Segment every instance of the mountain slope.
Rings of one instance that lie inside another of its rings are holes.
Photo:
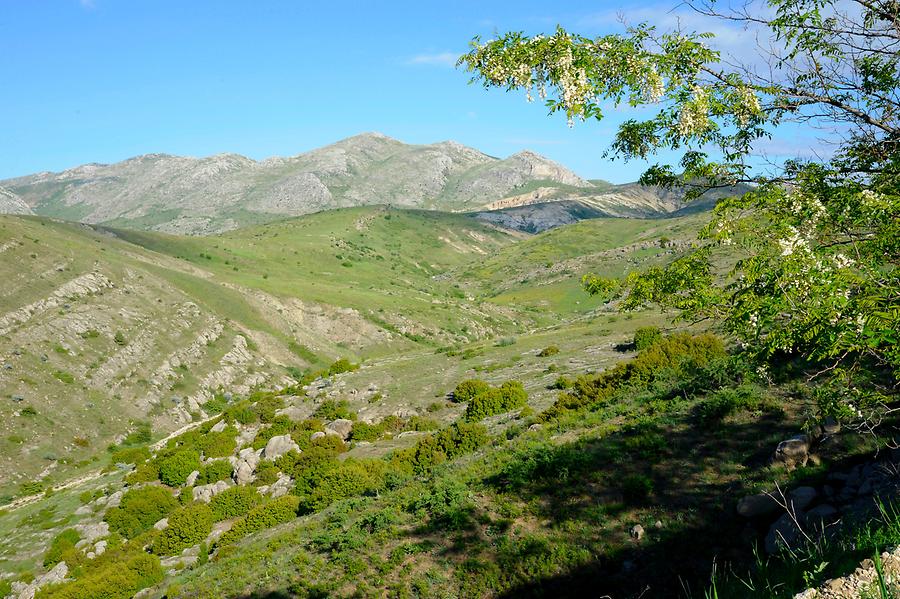
[[[427,145],[409,145],[379,134],[368,133],[356,136],[297,156],[256,161],[232,153],[197,159],[159,154],[143,155],[111,165],[88,164],[58,173],[45,172],[0,182],[37,214],[84,222],[179,233],[206,234],[331,208],[380,204],[456,211],[477,208],[537,179],[570,186],[592,185],[565,168],[529,151],[501,160],[450,141]]]
[[[32,212],[28,205],[22,199],[12,192],[0,186],[0,214],[32,214]]]

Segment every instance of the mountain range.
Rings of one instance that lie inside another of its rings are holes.
[[[183,234],[210,234],[328,209],[380,204],[454,212],[494,211],[528,206],[532,217],[522,230],[542,230],[557,223],[553,217],[560,207],[550,206],[548,214],[534,206],[564,201],[577,202],[575,214],[595,216],[643,217],[665,216],[685,206],[678,195],[635,184],[619,186],[596,180],[587,181],[565,167],[526,149],[502,160],[452,141],[413,146],[377,133],[364,133],[297,156],[268,158],[259,162],[237,154],[220,154],[200,159],[162,154],[146,154],[113,164],[87,164],[60,172],[44,172],[0,181],[0,213],[31,213],[87,223]],[[514,227],[521,224],[518,216],[485,218]]]

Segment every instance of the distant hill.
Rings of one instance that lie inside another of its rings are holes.
[[[57,173],[44,172],[0,182],[23,202],[0,204],[0,212],[21,212],[25,206],[36,214],[90,223],[190,234],[207,234],[327,209],[378,204],[455,211],[478,209],[536,180],[576,188],[593,186],[569,170],[528,150],[501,160],[451,141],[425,145],[409,145],[376,133],[365,133],[294,157],[278,157],[257,161],[235,154],[222,154],[200,159],[159,154],[143,155],[110,165],[88,164]]]
[[[583,206],[574,212],[572,205],[550,208],[550,212],[569,215],[561,219],[541,216],[535,224],[516,225],[520,211],[484,219],[525,231],[538,231],[580,218],[603,216],[628,217],[657,217],[671,214],[686,207],[679,194],[633,184],[617,185],[600,180],[585,180],[563,166],[528,150],[500,159],[451,141],[425,145],[410,145],[377,133],[364,133],[303,154],[257,161],[235,154],[220,154],[202,159],[161,154],[147,154],[113,164],[87,164],[57,173],[46,172],[0,181],[0,213],[30,213],[93,224],[183,234],[211,234],[333,208],[379,205],[457,212],[491,211],[559,201],[574,201]]]

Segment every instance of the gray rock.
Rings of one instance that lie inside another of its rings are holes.
[[[293,481],[289,476],[282,474],[277,481],[268,487],[267,492],[272,498],[280,497],[288,494],[293,486]]]
[[[832,524],[839,519],[839,512],[835,507],[829,504],[821,504],[807,511],[805,515],[805,521],[807,525],[814,529],[820,530],[825,526]]]
[[[645,531],[643,527],[639,524],[633,526],[630,530],[630,536],[634,539],[638,541],[642,540],[645,535]]]
[[[224,419],[218,422],[212,427],[210,428],[210,432],[215,433],[219,433],[225,430],[226,426],[226,423]]]
[[[801,537],[801,531],[790,514],[784,513],[776,522],[772,524],[765,539],[765,548],[767,553],[771,555],[777,552],[780,547],[794,548]],[[798,521],[803,521],[804,515],[798,512],[796,515]]]
[[[760,494],[750,495],[743,498],[738,502],[736,510],[739,515],[746,518],[753,518],[768,515],[777,511],[780,507],[777,501],[771,496],[767,494],[762,493]]]
[[[327,435],[322,431],[318,431],[311,434],[310,438],[311,442],[324,437]]]
[[[97,556],[101,555],[106,552],[107,544],[107,540],[101,540],[96,543],[94,547],[94,552]]]
[[[109,496],[106,502],[106,507],[110,508],[119,506],[123,495],[123,491],[117,491]]]
[[[815,488],[808,486],[801,486],[789,492],[788,496],[789,504],[796,510],[803,510],[811,504],[818,494]]]
[[[834,435],[840,432],[841,426],[839,422],[833,417],[830,416],[825,418],[822,424],[822,428],[823,432],[827,435]]]
[[[65,562],[58,562],[51,570],[46,573],[36,577],[30,584],[24,584],[20,582],[13,583],[13,591],[18,594],[18,599],[33,599],[38,589],[46,585],[59,583],[63,581],[68,573],[68,567]]]
[[[239,452],[237,458],[233,458],[233,463],[234,467],[233,474],[233,478],[236,483],[240,485],[247,484],[253,480],[253,475],[261,459],[260,452],[255,451],[251,448],[245,448]]]
[[[74,527],[81,535],[81,540],[89,543],[93,543],[98,540],[109,535],[109,527],[107,523],[102,521],[97,523],[83,524],[79,524]]]
[[[225,481],[217,481],[217,482],[205,485],[194,487],[192,491],[194,500],[208,503],[211,501],[212,497],[228,489],[231,485]]]
[[[154,529],[159,530],[165,530],[168,526],[168,518],[163,518],[155,523],[153,526]]]
[[[299,446],[292,439],[289,435],[281,435],[270,438],[267,443],[262,455],[266,459],[274,460],[291,451],[299,451]]]
[[[199,475],[199,471],[195,470],[190,473],[186,479],[185,487],[193,487]]]
[[[343,440],[347,440],[352,432],[353,422],[347,419],[337,419],[328,424],[325,430],[326,434],[334,432],[339,435]]]
[[[776,449],[773,459],[774,463],[783,465],[789,469],[793,469],[806,464],[809,458],[809,451],[811,446],[809,436],[802,434],[780,442]]]

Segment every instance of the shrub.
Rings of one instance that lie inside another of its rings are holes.
[[[127,341],[124,335],[121,331],[117,331],[114,335],[114,342],[119,345],[123,346],[127,344]]]
[[[326,421],[340,419],[354,419],[355,415],[349,409],[349,403],[345,400],[337,401],[333,399],[328,399],[323,402],[315,411],[313,415],[315,418],[319,418]]]
[[[765,397],[759,388],[748,384],[744,384],[734,388],[722,388],[712,393],[705,399],[697,405],[696,411],[700,420],[707,423],[720,421],[727,417],[740,411],[757,410],[765,406]]]
[[[498,388],[487,391],[476,396],[469,401],[465,414],[466,420],[477,421],[489,416],[506,412],[524,406],[527,401],[527,393],[521,383],[517,381],[507,381]]]
[[[44,567],[49,568],[62,561],[67,561],[67,554],[77,551],[75,545],[81,540],[81,536],[77,530],[71,528],[63,531],[54,538],[44,556],[43,563]]]
[[[126,482],[133,485],[138,483],[155,481],[159,479],[159,469],[157,464],[153,462],[146,462],[146,463],[138,465],[136,469],[125,478]]]
[[[214,483],[221,480],[226,480],[231,477],[233,470],[231,463],[227,460],[215,460],[208,463],[201,468],[195,484],[200,485]]]
[[[309,513],[323,509],[335,501],[340,499],[362,495],[373,494],[383,487],[384,483],[383,476],[385,468],[385,463],[378,459],[360,461],[348,460],[341,462],[335,462],[333,466],[321,475],[313,480],[313,484],[308,494],[301,498],[299,513]]]
[[[214,520],[217,521],[233,518],[246,514],[262,500],[256,488],[245,486],[234,486],[213,497],[209,504]]]
[[[461,455],[471,452],[488,443],[490,438],[484,426],[478,423],[459,421],[435,434],[420,439],[414,447],[393,452],[389,461],[392,466],[401,470],[411,471],[417,474],[426,474],[435,466],[447,460],[451,460]]]
[[[159,461],[159,479],[164,483],[170,486],[180,486],[184,484],[188,476],[194,471],[200,469],[201,465],[199,453],[195,450],[180,450]]]
[[[338,374],[349,372],[357,370],[359,366],[350,362],[350,361],[344,358],[341,358],[336,361],[328,368],[327,375],[332,376]]]
[[[178,503],[169,490],[155,485],[127,491],[123,496],[119,506],[111,508],[106,512],[104,519],[109,524],[110,530],[130,539],[151,528],[156,522],[165,517],[177,507]]]
[[[151,456],[150,451],[145,447],[128,447],[117,449],[112,453],[111,460],[113,464],[117,464],[121,463],[139,465],[147,461]]]
[[[460,403],[465,403],[470,401],[475,397],[481,394],[486,393],[491,390],[491,386],[484,381],[477,379],[471,379],[460,382],[453,392],[452,396],[454,401]]]
[[[208,433],[204,435],[201,441],[200,446],[206,458],[218,458],[230,456],[234,451],[236,447],[236,437],[237,431],[233,427],[229,427],[222,431],[217,433]]]
[[[242,537],[257,531],[275,526],[293,520],[297,515],[300,499],[293,495],[286,495],[255,507],[243,517],[235,522],[231,529],[220,538],[218,545],[224,546],[234,542]]]
[[[159,555],[172,555],[203,540],[211,531],[214,520],[213,513],[209,505],[201,502],[191,504],[175,512],[169,517],[168,526],[156,539],[153,544],[153,552]]]
[[[548,357],[553,356],[559,353],[560,351],[558,347],[554,345],[546,347],[540,351],[537,355],[539,357]]]
[[[269,460],[263,460],[257,468],[254,482],[255,486],[270,485],[277,481],[279,476],[279,470],[273,462]]]
[[[659,328],[651,326],[638,328],[634,333],[633,344],[637,351],[641,351],[647,349],[655,343],[662,339],[662,334]]]
[[[91,563],[89,569],[80,577],[73,581],[47,587],[40,589],[37,596],[41,599],[127,599],[134,596],[139,591],[163,581],[164,575],[158,557],[137,550],[126,553],[109,551]]]

